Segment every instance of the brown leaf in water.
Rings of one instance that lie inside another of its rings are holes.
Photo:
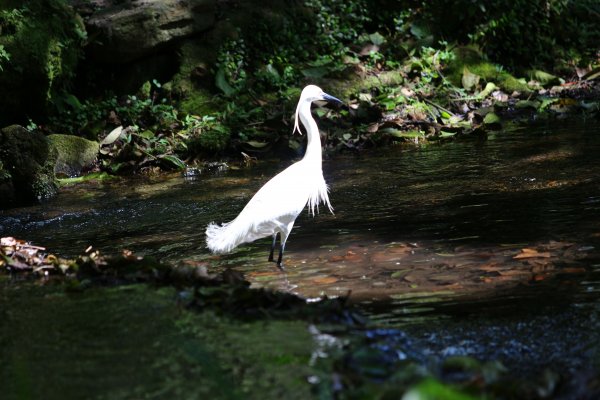
[[[581,274],[586,272],[586,269],[582,267],[568,267],[560,269],[560,273],[573,274]]]
[[[372,261],[377,263],[398,261],[402,259],[404,256],[412,254],[415,250],[411,247],[406,245],[396,245],[387,247],[382,250],[372,254],[371,259]]]
[[[361,255],[349,250],[344,257],[345,260],[348,261],[355,262],[363,260]]]
[[[531,259],[526,262],[532,266],[531,271],[531,272],[536,273],[543,272],[552,269],[552,264],[547,262],[540,262],[534,259]]]
[[[550,252],[539,252],[535,249],[527,248],[523,248],[520,254],[515,255],[513,258],[515,259],[519,259],[534,258],[539,257],[548,258],[552,256]]]
[[[429,280],[437,283],[446,282],[450,282],[454,281],[458,279],[458,275],[445,274],[445,275],[439,274],[441,275],[435,275],[430,277]]]
[[[405,245],[397,245],[393,246],[387,247],[387,251],[391,253],[398,254],[405,254],[410,253],[414,251],[415,246]]]
[[[553,250],[562,249],[568,247],[573,246],[573,243],[565,242],[553,241],[554,240],[551,241],[545,245],[543,247],[548,250]]]
[[[519,274],[505,275],[501,275],[497,277],[494,278],[496,279],[494,280],[503,282],[508,281],[514,281],[518,279],[518,278],[522,278],[531,277],[531,274],[529,273],[527,274]]]
[[[478,269],[483,271],[490,272],[496,272],[500,270],[501,269],[506,268],[501,265],[497,263],[489,263],[485,264],[478,266]]]
[[[322,277],[311,280],[313,283],[322,285],[335,283],[336,282],[338,281],[338,278],[332,277]]]
[[[499,275],[507,277],[512,276],[529,275],[530,273],[531,272],[522,270],[514,269],[510,269],[508,270],[504,270],[498,271]]]
[[[334,255],[330,257],[329,257],[328,261],[331,262],[338,262],[342,261],[357,262],[362,260],[363,259],[362,255],[355,252],[351,250],[348,250],[345,255]]]

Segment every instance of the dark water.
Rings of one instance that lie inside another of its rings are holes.
[[[501,359],[516,371],[540,371],[549,366],[575,375],[598,372],[600,279],[600,129],[597,121],[555,122],[515,128],[487,136],[413,148],[398,147],[355,155],[336,156],[323,162],[335,215],[322,212],[314,218],[301,214],[287,244],[285,275],[267,261],[269,239],[245,245],[226,257],[209,255],[204,245],[204,228],[209,221],[225,222],[235,217],[255,191],[285,165],[276,161],[187,180],[178,174],[154,179],[142,178],[64,188],[56,199],[39,206],[0,212],[0,235],[24,238],[65,257],[75,256],[91,245],[108,254],[127,249],[176,264],[205,265],[217,271],[229,266],[243,272],[253,285],[288,291],[307,297],[348,295],[380,327],[401,327],[412,336],[411,344],[424,356],[468,355],[481,359]],[[378,338],[395,352],[403,345],[392,331]]]
[[[234,218],[257,189],[285,165],[277,162],[187,180],[178,174],[153,180],[145,178],[64,188],[59,197],[41,206],[4,211],[0,215],[0,235],[27,239],[65,257],[77,256],[90,244],[108,254],[127,249],[174,263],[206,264],[216,270],[229,265],[245,273],[257,285],[292,291],[306,297],[351,294],[358,300],[383,300],[433,292],[480,292],[525,282],[530,278],[544,280],[559,273],[566,262],[590,271],[591,265],[578,262],[583,258],[591,258],[600,238],[600,137],[596,122],[554,122],[535,127],[519,127],[482,139],[473,139],[406,149],[401,147],[355,156],[338,156],[324,162],[325,177],[330,184],[335,214],[322,213],[313,218],[304,213],[300,216],[289,240],[285,259],[288,273],[282,274],[266,261],[270,240],[266,239],[240,247],[233,254],[217,257],[209,255],[204,244],[204,229],[209,221],[225,222]],[[539,260],[547,265],[533,265],[535,260],[514,258],[523,248],[534,248],[550,255]],[[499,272],[503,279],[489,279],[486,285],[476,279],[483,273]],[[536,271],[545,273],[536,278]]]

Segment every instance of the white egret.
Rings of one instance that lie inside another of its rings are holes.
[[[272,261],[278,233],[280,245],[277,266],[283,270],[282,258],[286,241],[297,217],[307,204],[309,213],[313,215],[322,201],[333,212],[328,196],[328,187],[322,174],[322,159],[319,129],[311,114],[311,102],[322,100],[342,103],[339,99],[324,93],[322,89],[314,85],[309,85],[303,89],[296,109],[294,131],[300,132],[298,121],[302,122],[307,132],[307,147],[304,157],[275,176],[261,187],[236,218],[230,222],[220,225],[211,222],[206,229],[206,242],[209,249],[215,254],[228,253],[238,245],[272,235],[273,239],[268,261]]]

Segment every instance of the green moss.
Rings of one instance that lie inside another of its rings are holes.
[[[181,111],[191,114],[200,115],[210,114],[216,111],[213,101],[213,95],[206,88],[212,86],[214,78],[210,69],[216,60],[216,52],[212,47],[193,39],[184,43],[180,49],[180,68],[169,84],[171,90],[181,98],[180,105]]]
[[[54,169],[56,173],[71,176],[78,175],[84,167],[91,165],[95,160],[99,150],[99,143],[75,136],[69,135],[54,134],[47,137],[51,145],[56,148],[57,152],[56,164]]]
[[[37,117],[44,116],[50,103],[58,96],[73,77],[82,49],[86,34],[82,20],[64,0],[30,0],[24,5],[4,8],[0,13],[0,28],[3,33],[0,37],[0,44],[10,55],[10,60],[3,63],[3,71],[0,75],[0,85],[3,89],[3,95],[0,101],[0,106],[3,110],[0,122],[5,124],[22,121],[26,117]],[[25,109],[22,104],[28,104]]]
[[[209,348],[215,357],[216,365],[233,376],[244,398],[253,399],[305,399],[314,398],[306,378],[317,373],[309,364],[315,344],[305,322],[295,321],[263,320],[251,322],[242,322],[217,315],[211,312],[205,312],[198,315],[185,315],[180,324],[184,331],[196,337]]]
[[[354,74],[348,76],[343,79],[328,79],[322,82],[318,82],[328,93],[335,93],[336,97],[343,99],[347,99],[356,95],[357,93],[366,92],[374,88],[391,87],[401,86],[404,82],[404,78],[401,71],[392,70],[390,71],[384,71],[377,75],[371,75],[364,78],[358,75]],[[297,95],[295,99],[297,102]]]
[[[46,137],[39,132],[29,132],[21,126],[13,125],[0,130],[0,158],[12,177],[13,184],[19,197],[27,201],[35,201],[52,197],[57,191],[57,185],[55,181],[54,166],[57,155],[55,149],[51,148]]]
[[[109,174],[105,172],[97,172],[78,177],[58,179],[58,184],[62,186],[92,181],[106,181],[110,180],[119,179],[115,176]]]
[[[40,201],[49,199],[55,196],[57,192],[57,184],[53,176],[48,174],[41,173],[37,175],[36,179],[33,182],[31,187],[35,197],[34,199]]]
[[[527,85],[527,83],[508,74],[503,76],[504,79],[500,80],[498,84],[503,90],[509,93],[516,91],[525,93],[532,92]]]
[[[206,131],[201,134],[198,139],[199,143],[202,148],[211,152],[219,152],[225,149],[228,143],[230,138],[230,132],[226,127],[218,126],[214,128]]]
[[[200,88],[190,88],[186,93],[184,99],[179,104],[181,111],[187,114],[203,116],[217,112],[217,105],[213,99],[214,95],[209,92],[208,90]]]
[[[470,73],[479,76],[484,83],[492,82],[498,86],[503,90],[510,93],[516,91],[527,93],[531,91],[525,82],[519,80],[509,73],[496,65],[487,61],[477,48],[469,46],[459,47],[454,50],[455,57],[448,67],[448,72],[447,77],[454,86],[462,87],[462,77],[465,66]]]

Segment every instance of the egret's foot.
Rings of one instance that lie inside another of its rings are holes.
[[[282,262],[281,261],[277,263],[277,266],[280,271],[285,272],[285,268]]]
[[[274,260],[273,253],[271,253],[268,258],[269,263],[270,262],[274,262]]]

